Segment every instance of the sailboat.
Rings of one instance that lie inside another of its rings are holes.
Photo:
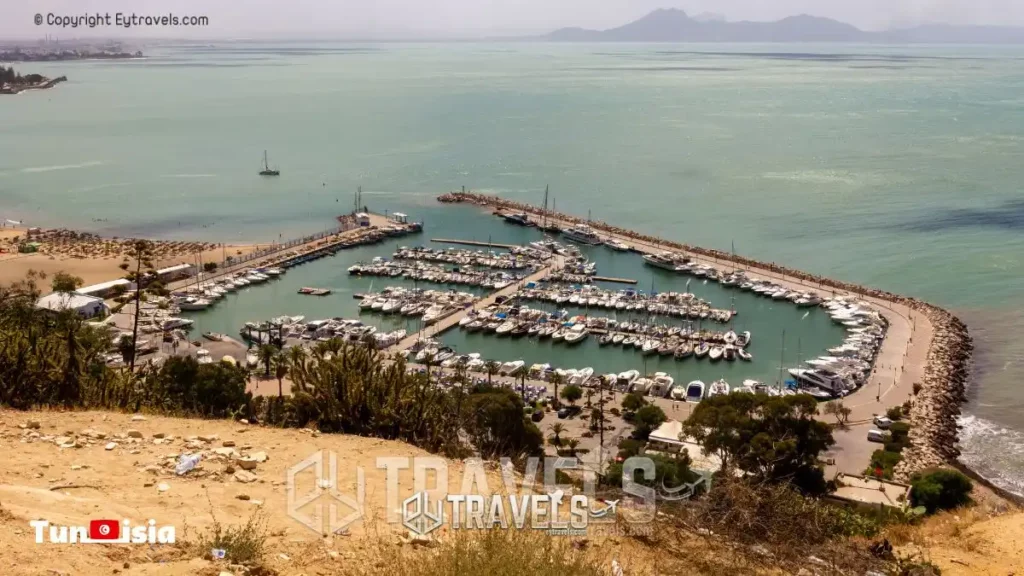
[[[276,176],[280,175],[279,170],[274,169],[270,169],[267,158],[267,153],[265,149],[264,154],[264,169],[259,172],[259,175],[264,176]]]
[[[548,214],[548,204],[549,188],[546,184],[545,191],[542,218],[540,229],[544,232],[555,234],[559,233],[563,230],[552,221],[550,223],[547,218]]]

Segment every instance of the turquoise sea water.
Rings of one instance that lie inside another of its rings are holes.
[[[499,222],[434,204],[436,194],[463,185],[537,203],[549,183],[559,209],[700,245],[729,250],[815,272],[927,298],[952,309],[968,322],[979,346],[962,441],[965,461],[1012,489],[1024,490],[1024,394],[1022,380],[1024,209],[1020,186],[1024,178],[1024,48],[800,45],[456,45],[228,44],[154,48],[144,61],[25,64],[18,68],[71,78],[55,89],[0,99],[0,216],[45,226],[63,225],[102,232],[224,241],[266,241],[322,229],[349,206],[359,184],[370,207],[406,212],[425,221],[430,234],[482,236]],[[328,258],[253,296],[255,307],[294,302],[284,282],[357,288]],[[283,173],[279,179],[257,177],[264,148]],[[256,315],[246,306],[224,313],[246,320]]]

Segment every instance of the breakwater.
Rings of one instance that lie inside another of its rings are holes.
[[[680,251],[778,275],[791,279],[857,295],[907,309],[907,314],[896,311],[914,327],[909,346],[927,345],[926,359],[920,379],[912,384],[916,392],[910,397],[911,446],[905,450],[903,460],[897,468],[897,478],[905,480],[914,472],[955,460],[959,454],[956,444],[958,432],[956,420],[966,396],[965,391],[973,347],[966,325],[947,310],[922,300],[848,282],[841,281],[718,250],[699,247],[654,237],[599,221],[591,221],[528,204],[477,193],[462,191],[441,195],[438,200],[444,203],[467,203],[496,210],[530,214],[560,223],[572,225],[586,224],[600,234],[613,235],[635,244],[634,248],[644,248]],[[926,327],[916,328],[920,319],[930,324],[930,342],[913,342],[914,335],[928,334]]]

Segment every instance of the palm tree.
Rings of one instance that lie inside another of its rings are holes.
[[[277,353],[277,348],[269,344],[262,344],[258,350],[258,358],[265,368],[265,377],[270,379],[271,370],[271,366]]]
[[[492,383],[492,377],[499,372],[501,366],[499,362],[492,360],[488,360],[485,365],[485,369],[488,376],[488,385],[490,386]]]
[[[554,446],[559,447],[563,444],[560,436],[561,433],[565,432],[565,427],[561,422],[557,422],[551,425],[552,437],[550,441]]]
[[[427,384],[430,385],[431,370],[432,366],[436,365],[436,355],[432,352],[428,352],[425,356],[423,362],[426,367],[426,374]]]
[[[287,351],[288,369],[291,374],[291,380],[295,383],[300,383],[305,381],[308,365],[308,355],[306,349],[302,346],[292,346]]]
[[[559,406],[558,386],[563,382],[563,376],[557,372],[553,372],[551,375],[549,380],[553,387],[554,392],[553,396],[554,400],[553,399],[554,408],[557,410]]]
[[[579,445],[579,440],[575,438],[570,438],[566,443],[569,450],[569,457],[575,457],[577,449]]]
[[[275,369],[275,375],[279,384],[279,398],[283,398],[283,378],[288,372],[288,366],[289,362],[288,358],[283,351],[278,351],[273,358],[273,362]]]

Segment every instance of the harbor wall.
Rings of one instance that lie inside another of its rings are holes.
[[[958,464],[959,451],[956,446],[958,431],[956,420],[960,413],[960,406],[966,399],[966,387],[973,346],[967,327],[959,318],[943,308],[918,299],[860,285],[811,274],[774,263],[768,263],[718,250],[699,247],[654,237],[598,221],[590,221],[528,204],[477,193],[462,191],[442,195],[437,199],[443,203],[467,203],[495,209],[522,212],[575,224],[586,224],[598,231],[661,246],[668,250],[687,252],[781,275],[902,306],[924,317],[932,326],[932,338],[928,345],[927,358],[921,381],[913,384],[920,389],[912,396],[909,419],[911,424],[910,445],[903,453],[903,459],[897,467],[895,476],[898,481],[906,481],[916,472],[945,464]]]

